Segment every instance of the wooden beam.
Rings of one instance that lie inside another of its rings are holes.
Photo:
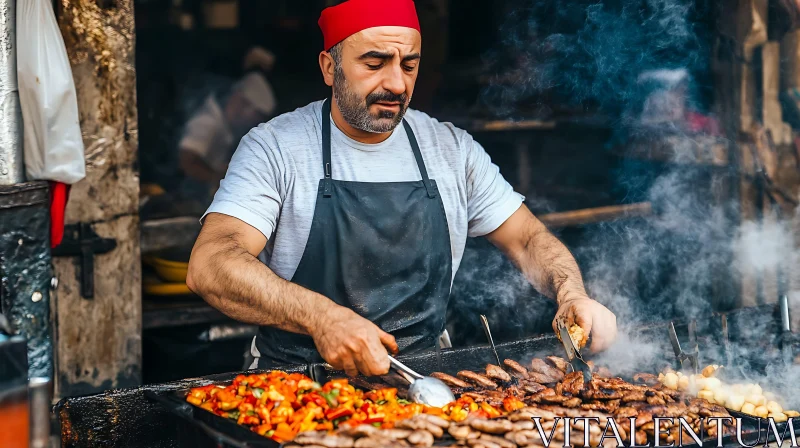
[[[178,217],[173,218],[143,221],[141,224],[141,254],[151,254],[162,250],[186,247],[191,247],[196,240],[201,228],[199,217]]]
[[[471,132],[497,132],[519,130],[550,130],[556,127],[556,121],[528,120],[491,120],[487,121],[477,120],[472,123],[469,127]]]
[[[136,164],[138,142],[134,60],[134,29],[133,0],[117,0],[113,2],[97,2],[89,0],[58,0],[58,19],[72,67],[77,93],[81,127],[86,148],[87,174],[85,179],[73,186],[66,214],[67,224],[89,223],[99,236],[116,240],[116,249],[94,258],[94,298],[90,300],[80,297],[80,266],[75,258],[57,258],[54,263],[59,283],[54,309],[56,363],[55,394],[57,398],[99,392],[110,388],[135,386],[141,382],[141,271],[139,245],[138,199],[139,181]]]
[[[641,202],[641,203],[607,206],[552,213],[541,215],[537,218],[550,228],[559,228],[625,219],[637,217],[645,217],[653,214],[652,204],[649,202]]]

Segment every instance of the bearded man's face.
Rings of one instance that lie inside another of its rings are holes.
[[[400,123],[408,107],[417,77],[420,54],[421,39],[417,30],[401,27],[377,27],[368,29],[349,37],[337,47],[337,62],[334,69],[333,90],[334,98],[343,117],[354,128],[373,133],[383,133],[391,131]]]

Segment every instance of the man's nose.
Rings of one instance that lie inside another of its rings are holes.
[[[388,69],[383,81],[383,88],[397,95],[405,94],[406,86],[403,77],[402,69],[399,64],[396,65],[392,64],[387,67]]]

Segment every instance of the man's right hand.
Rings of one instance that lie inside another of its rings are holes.
[[[325,313],[323,322],[311,331],[311,335],[321,356],[334,368],[344,370],[349,376],[355,376],[359,373],[368,376],[376,376],[388,373],[390,366],[387,349],[395,353],[399,350],[394,337],[387,333],[371,322],[349,309],[336,305],[333,309]]]

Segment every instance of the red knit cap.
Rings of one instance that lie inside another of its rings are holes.
[[[324,9],[318,22],[324,37],[324,47],[325,51],[352,35],[369,28],[384,26],[396,26],[412,28],[421,31],[413,0],[349,0],[341,4]]]

